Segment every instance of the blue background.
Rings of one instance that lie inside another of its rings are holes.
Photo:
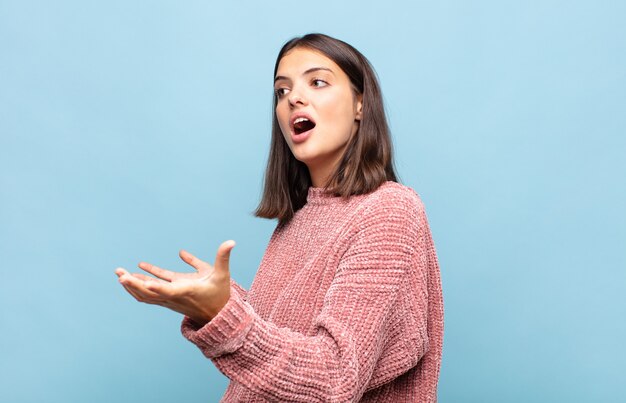
[[[396,148],[397,164],[403,182],[419,191],[426,205],[441,264],[446,308],[444,357],[439,387],[440,402],[565,402],[616,401],[626,397],[626,320],[626,188],[624,184],[626,147],[626,2],[608,1],[272,2],[140,1],[0,1],[0,402],[213,402],[222,395],[228,381],[179,332],[180,315],[136,302],[118,285],[113,270],[120,265],[133,270],[140,259],[183,271],[176,252],[183,247],[212,262],[218,243],[231,238],[238,242],[231,261],[233,278],[248,287],[275,223],[251,216],[258,201],[269,142],[273,61],[282,44],[291,37],[313,31],[325,32],[353,44],[371,60],[380,77]]]

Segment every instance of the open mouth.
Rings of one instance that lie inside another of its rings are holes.
[[[312,121],[307,118],[303,117],[298,117],[300,118],[295,119],[293,124],[293,128],[296,135],[298,135],[308,131],[314,128],[316,124]]]

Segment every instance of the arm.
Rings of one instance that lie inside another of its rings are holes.
[[[389,320],[400,287],[412,273],[426,268],[413,266],[423,260],[414,258],[425,229],[415,204],[398,206],[386,204],[372,206],[361,215],[362,221],[358,231],[352,234],[351,241],[340,262],[334,279],[325,298],[323,309],[315,321],[317,332],[314,336],[307,336],[279,327],[257,316],[251,306],[233,293],[227,304],[211,322],[201,328],[186,318],[183,323],[183,334],[200,348],[225,375],[265,398],[284,401],[300,401],[331,400],[335,401],[358,400],[366,390],[387,339]],[[389,369],[398,376],[416,363],[425,351],[406,352],[408,356],[403,368]],[[415,298],[426,298],[425,292],[420,292]]]

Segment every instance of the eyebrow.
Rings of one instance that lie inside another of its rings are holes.
[[[332,73],[334,76],[334,72],[329,68],[325,67],[313,67],[308,69],[301,75],[306,75],[316,71],[328,71]],[[281,76],[276,76],[274,80],[274,82],[281,80],[287,80],[288,78],[289,77]]]

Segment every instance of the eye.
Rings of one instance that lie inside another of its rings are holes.
[[[287,88],[277,88],[276,90],[275,88],[275,93],[278,98],[281,98],[288,93],[289,89]]]
[[[329,84],[325,81],[320,79],[313,79],[311,83],[314,87],[324,87],[328,85]]]

